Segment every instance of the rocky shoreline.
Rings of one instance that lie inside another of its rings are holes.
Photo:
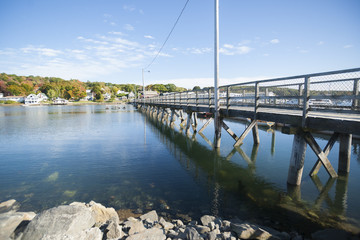
[[[327,229],[315,232],[309,237],[302,236],[295,232],[281,232],[271,228],[254,224],[244,221],[238,219],[226,220],[207,215],[202,216],[198,221],[190,221],[185,223],[179,219],[166,219],[158,216],[157,212],[153,210],[136,218],[131,216],[121,222],[118,213],[112,208],[108,208],[100,204],[93,201],[88,203],[74,202],[69,205],[63,205],[49,209],[37,214],[33,212],[18,212],[19,204],[14,199],[0,203],[0,240],[6,240],[10,239],[21,240],[34,240],[38,239],[49,240],[75,240],[79,239],[92,240],[104,240],[108,239],[117,240],[170,240],[174,239],[201,240],[227,240],[250,239],[267,240],[265,239],[278,240],[291,240],[312,239],[316,240],[335,239],[348,239],[355,240],[360,238],[345,231],[333,229]]]

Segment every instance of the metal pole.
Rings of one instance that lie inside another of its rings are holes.
[[[221,122],[219,108],[219,92],[218,88],[219,70],[219,0],[215,0],[215,39],[214,54],[215,52],[214,61],[214,89],[215,111],[215,148],[220,148],[221,134]]]
[[[142,75],[143,89],[143,94],[144,106],[145,108],[145,91],[144,76],[144,69],[142,69]]]

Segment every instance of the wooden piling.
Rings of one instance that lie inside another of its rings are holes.
[[[304,163],[306,152],[307,144],[304,138],[299,134],[295,134],[294,136],[292,150],[290,161],[290,163],[288,173],[288,177],[287,182],[292,185],[300,185],[303,171]]]
[[[339,139],[340,143],[339,150],[339,156],[338,169],[338,173],[348,173],[350,170],[350,166],[351,150],[352,134],[340,134]]]

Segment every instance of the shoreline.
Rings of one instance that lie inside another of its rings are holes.
[[[179,218],[175,219],[152,210],[145,213],[138,213],[134,214],[130,209],[120,209],[116,211],[114,208],[106,207],[99,203],[92,201],[88,203],[74,202],[68,205],[62,205],[45,210],[39,213],[29,212],[18,212],[20,205],[16,200],[13,199],[0,203],[0,226],[2,230],[0,233],[0,239],[14,239],[18,240],[39,239],[92,239],[96,240],[113,239],[130,240],[145,239],[161,239],[165,240],[177,239],[206,240],[227,239],[231,240],[244,239],[258,239],[291,240],[312,239],[316,240],[327,239],[360,239],[360,233],[356,235],[339,229],[325,229],[314,232],[308,235],[302,235],[295,231],[286,232],[280,229],[276,229],[271,226],[265,226],[237,218],[231,219],[223,219],[219,217],[204,215],[197,219],[183,219]]]

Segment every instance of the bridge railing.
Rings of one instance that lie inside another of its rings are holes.
[[[359,93],[360,89],[360,68],[336,71],[304,75],[281,78],[232,84],[219,87],[219,104],[222,109],[233,109],[245,107],[252,107],[255,113],[261,108],[278,108],[298,110],[303,111],[303,118],[305,119],[310,111],[343,112],[360,113],[360,97]],[[211,88],[202,90],[171,93],[160,96],[144,99],[140,99],[140,102],[165,105],[192,106],[206,106],[210,108],[214,107],[214,89]]]

